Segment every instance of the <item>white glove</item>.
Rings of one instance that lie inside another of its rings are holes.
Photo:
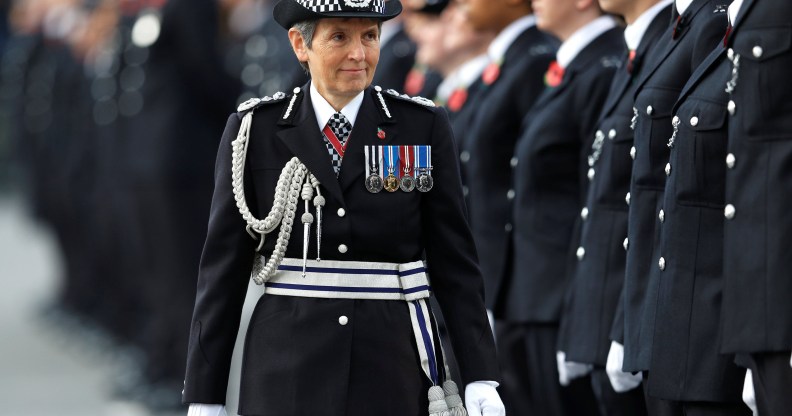
[[[790,367],[792,367],[792,356],[790,359]]]
[[[506,416],[505,408],[496,390],[498,383],[493,381],[478,381],[467,384],[465,391],[465,404],[469,416]]]
[[[642,378],[642,373],[634,374],[622,371],[624,358],[624,346],[613,340],[607,357],[606,370],[611,385],[616,393],[624,393],[637,387],[641,384]]]
[[[558,351],[556,356],[557,360],[557,365],[559,377],[559,383],[563,386],[568,386],[572,380],[585,376],[593,370],[593,365],[566,361],[565,351]]]
[[[214,404],[202,404],[194,403],[189,405],[188,416],[227,416],[226,410],[224,405]]]
[[[758,416],[758,411],[756,403],[755,393],[751,370],[749,369],[746,373],[742,395],[742,399],[746,405],[750,408],[754,416]]]

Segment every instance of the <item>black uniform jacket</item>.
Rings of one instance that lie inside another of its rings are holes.
[[[658,290],[657,314],[648,390],[653,396],[676,401],[740,401],[745,371],[734,365],[733,356],[720,354],[717,340],[721,338],[720,316],[723,284],[723,215],[726,166],[725,162],[728,130],[726,121],[728,96],[724,87],[731,74],[725,48],[719,44],[711,55],[698,69],[684,89],[674,110],[675,118],[679,122],[670,153],[671,173],[667,180],[660,220],[660,251],[665,264]]]
[[[600,35],[584,48],[567,67],[561,84],[556,87],[548,87],[524,120],[524,130],[519,139],[514,154],[517,162],[512,175],[514,232],[512,236],[513,258],[512,275],[502,288],[515,300],[507,303],[506,315],[519,317],[521,321],[559,323],[564,296],[569,281],[566,271],[573,227],[582,207],[588,184],[587,171],[583,165],[590,151],[596,125],[616,70],[625,51],[622,28],[613,28]]]
[[[443,310],[463,382],[498,379],[493,340],[483,304],[483,288],[474,246],[465,216],[455,147],[445,112],[382,93],[392,117],[387,117],[373,89],[367,89],[350,137],[339,178],[335,174],[313,111],[307,84],[299,93],[292,112],[284,119],[291,97],[262,104],[254,112],[245,175],[247,199],[255,218],[264,218],[272,206],[276,182],[284,165],[296,155],[320,181],[325,200],[321,259],[402,263],[426,258],[433,290]],[[246,415],[417,415],[426,413],[428,381],[421,371],[407,304],[401,301],[318,299],[268,295],[261,298],[253,312],[245,341],[239,411]],[[224,403],[229,367],[255,248],[236,206],[231,185],[231,143],[239,130],[241,113],[230,117],[218,152],[215,189],[207,238],[201,263],[189,351],[184,401],[194,403]],[[429,192],[369,193],[364,186],[364,145],[432,145],[434,188]],[[294,227],[285,257],[302,258],[302,231]],[[269,237],[263,251],[271,254],[276,238]],[[312,237],[309,253],[316,253],[316,237]],[[339,316],[347,316],[349,325],[338,325]],[[378,139],[378,127],[386,133],[386,139]],[[348,246],[344,254],[339,249],[341,244]]]
[[[734,110],[729,122],[729,153],[734,161],[726,174],[726,203],[734,208],[733,216],[727,217],[724,236],[725,246],[724,330],[723,349],[727,352],[789,351],[792,344],[792,274],[792,246],[789,239],[792,234],[792,218],[789,214],[792,203],[792,130],[792,89],[788,71],[792,64],[792,28],[788,19],[792,12],[792,3],[780,0],[745,0],[729,43],[734,55],[740,55],[736,79],[737,83],[731,98],[734,103]]]
[[[641,63],[667,28],[670,17],[670,6],[656,16],[645,33],[637,49],[632,67],[626,58],[617,71],[598,123],[595,139],[601,137],[601,146],[597,151],[594,146],[587,149],[589,157],[580,168],[587,170],[593,169],[593,174],[579,224],[579,246],[585,250],[581,260],[575,258],[571,270],[572,279],[562,318],[562,338],[564,342],[559,345],[570,361],[605,365],[610,345],[610,334],[624,281],[625,252],[623,242],[627,235],[627,207],[623,197],[628,190],[632,165],[630,150],[633,143],[633,132],[630,128],[636,81],[647,67]]]
[[[477,104],[463,111],[470,118],[464,121],[457,117],[455,131],[459,131],[460,157],[469,194],[469,211],[473,233],[480,257],[482,272],[485,278],[485,290],[488,308],[494,311],[497,318],[511,320],[520,320],[519,316],[504,315],[508,302],[521,302],[519,294],[511,294],[504,290],[508,263],[507,254],[511,228],[511,201],[506,197],[512,180],[510,163],[520,131],[521,121],[544,89],[543,77],[555,51],[555,43],[535,27],[531,27],[522,33],[507,50],[500,68],[500,76],[490,85],[483,85],[475,97]]]
[[[629,194],[625,197],[630,206],[628,220],[628,247],[624,291],[625,342],[624,371],[647,371],[650,362],[658,284],[660,279],[659,260],[659,215],[666,178],[665,170],[669,155],[667,144],[672,133],[671,111],[683,87],[693,72],[723,38],[727,24],[724,0],[694,0],[679,20],[674,18],[668,31],[662,35],[657,48],[644,64],[652,66],[639,83],[635,99],[634,144],[636,151]]]

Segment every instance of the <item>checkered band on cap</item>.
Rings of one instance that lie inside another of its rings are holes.
[[[295,0],[302,6],[316,13],[339,12],[367,12],[384,13],[384,0]]]

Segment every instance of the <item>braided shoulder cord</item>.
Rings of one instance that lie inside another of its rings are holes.
[[[244,186],[244,173],[252,121],[253,112],[249,111],[243,118],[237,138],[232,142],[232,185],[235,201],[240,213],[247,224],[246,230],[253,238],[259,241],[257,252],[262,249],[266,235],[272,233],[280,224],[280,229],[274,250],[268,261],[264,265],[263,257],[257,256],[253,266],[252,277],[255,283],[260,285],[266,282],[277,270],[285,255],[287,246],[290,238],[298,201],[301,197],[310,199],[306,192],[312,194],[313,188],[318,191],[319,183],[306,167],[296,156],[287,162],[280,175],[276,186],[273,206],[265,219],[261,220],[254,217],[247,205]],[[310,191],[303,189],[303,183],[310,184]]]

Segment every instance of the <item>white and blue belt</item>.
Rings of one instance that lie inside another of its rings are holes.
[[[449,379],[447,365],[444,369],[445,373],[445,394],[442,387],[436,359],[434,338],[436,329],[431,318],[432,311],[426,301],[431,296],[431,289],[424,261],[418,261],[402,264],[392,263],[321,260],[308,260],[303,275],[304,259],[284,258],[276,271],[265,284],[265,293],[272,295],[331,299],[386,300],[405,301],[409,307],[413,331],[422,369],[433,385],[429,393],[430,407],[430,416],[455,408],[461,411],[462,405],[456,386]]]

